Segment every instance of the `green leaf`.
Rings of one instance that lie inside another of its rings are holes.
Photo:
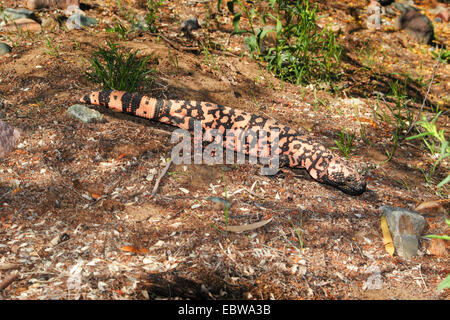
[[[446,278],[439,284],[437,288],[438,290],[442,290],[448,288],[450,288],[450,274],[448,274]]]
[[[425,136],[429,136],[433,134],[430,132],[423,132],[423,133],[416,135],[405,138],[405,140],[410,140],[420,138]]]
[[[233,23],[234,29],[232,33],[232,35],[235,34],[239,34],[241,30],[239,30],[239,22],[242,14],[241,13],[237,13],[234,17],[233,19]]]
[[[446,240],[450,241],[450,236],[446,235],[427,235],[424,237],[431,239],[439,239]]]
[[[234,13],[234,5],[235,1],[228,1],[227,4],[228,9],[233,15]]]
[[[446,178],[437,185],[437,188],[440,188],[446,184],[450,182],[450,173]]]
[[[272,28],[265,28],[267,29],[262,29],[260,33],[259,34],[259,40],[265,39],[263,38],[265,37],[267,33],[274,31],[274,29]]]
[[[276,30],[277,34],[281,34],[282,29],[282,25],[280,20],[278,18],[277,21]]]

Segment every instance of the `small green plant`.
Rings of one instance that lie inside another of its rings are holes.
[[[169,50],[169,60],[175,69],[175,73],[177,74],[179,70],[179,66],[178,55],[176,54],[172,54],[171,50],[170,52]]]
[[[132,9],[127,6],[122,6],[121,2],[118,0],[117,3],[117,11],[119,16],[129,23],[132,27],[132,28],[135,26],[136,22],[136,14]]]
[[[81,51],[81,46],[79,42],[77,41],[73,35],[71,35],[72,39],[74,43],[74,47],[77,51]]]
[[[316,88],[314,88],[313,93],[314,97],[313,108],[315,112],[317,112],[319,105],[329,108],[329,104],[325,99],[321,99],[317,97],[317,92]]]
[[[416,122],[423,130],[423,132],[413,136],[405,138],[408,140],[416,139],[420,138],[425,145],[428,150],[431,154],[433,159],[435,159],[433,164],[429,172],[425,173],[425,177],[428,183],[431,184],[431,179],[434,174],[436,170],[438,165],[446,158],[450,157],[450,148],[449,143],[445,137],[445,133],[443,129],[438,130],[435,123],[439,117],[442,113],[440,110],[431,121],[428,121],[427,117],[423,116],[421,121]],[[441,188],[446,184],[450,182],[450,173],[446,178],[437,185],[437,188]]]
[[[234,28],[230,36],[239,35],[248,33],[249,37],[245,38],[246,43],[252,56],[256,53],[258,57],[261,53],[261,42],[265,35],[269,30],[264,31],[261,27],[257,29],[255,26],[255,21],[257,14],[255,4],[254,2],[249,2],[250,6],[249,9],[242,1],[238,0],[232,0],[227,2],[227,6],[229,11],[234,14],[233,21],[233,26]],[[242,15],[246,18],[249,24],[249,29],[241,29],[239,25]],[[219,12],[222,1],[220,0],[218,2],[218,6]],[[235,10],[235,6],[239,7],[239,11]]]
[[[148,77],[156,70],[147,68],[147,65],[151,58],[151,56],[141,58],[137,56],[138,51],[130,52],[127,49],[121,48],[116,44],[108,41],[107,48],[99,48],[89,60],[92,70],[86,71],[86,75],[89,80],[96,83],[101,83],[105,89],[128,91],[129,92],[136,92],[140,86],[154,80]]]
[[[388,157],[386,161],[391,161],[400,142],[404,140],[406,136],[407,130],[413,122],[413,112],[409,109],[408,104],[412,100],[408,99],[406,94],[407,82],[406,80],[402,87],[397,80],[389,84],[391,90],[389,95],[391,96],[394,101],[395,107],[391,106],[382,98],[385,103],[385,105],[389,112],[383,110],[379,110],[379,98],[377,99],[377,103],[375,107],[370,106],[374,114],[375,119],[386,123],[393,126],[392,137],[393,144],[391,150],[385,150]]]
[[[355,134],[348,134],[343,127],[341,131],[339,134],[339,140],[334,140],[335,143],[337,147],[331,147],[334,149],[339,149],[348,160],[350,152],[353,148],[353,143],[355,136]]]
[[[270,4],[275,11],[275,15],[269,13],[265,17],[265,21],[269,18],[276,22],[276,40],[274,46],[270,46],[266,53],[263,55],[263,59],[268,62],[268,68],[272,71],[281,79],[288,82],[299,84],[308,84],[315,81],[323,81],[328,82],[338,77],[337,68],[339,64],[343,48],[337,41],[335,34],[328,28],[320,29],[316,23],[319,18],[317,14],[318,9],[317,5],[310,5],[308,0],[298,0],[294,1],[280,0],[271,0]],[[261,34],[262,38],[266,34]]]
[[[211,66],[218,72],[220,71],[219,67],[214,56],[215,55],[210,52],[210,46],[206,43],[200,40],[202,49],[201,53],[204,55],[204,60],[206,65]]]
[[[371,69],[375,66],[375,57],[378,51],[373,48],[371,48],[367,43],[366,45],[361,47],[358,54],[360,59],[361,60],[364,67],[370,70]]]
[[[106,32],[111,33],[115,33],[118,35],[119,39],[125,40],[129,38],[128,37],[129,34],[132,30],[125,27],[121,22],[117,21],[116,20],[114,27],[110,27],[106,28]]]
[[[55,39],[51,39],[47,36],[45,36],[45,44],[47,48],[46,53],[51,56],[58,57],[59,55],[59,45],[56,44],[54,40]]]
[[[440,59],[440,63],[441,62],[448,64],[450,60],[450,50],[448,49],[443,49],[439,59]],[[439,57],[439,53],[437,51],[433,51],[432,54],[435,59],[437,59]]]
[[[158,12],[160,7],[161,7],[165,0],[148,0],[147,3],[147,13],[145,17],[145,21],[147,25],[148,31],[153,32],[151,33],[156,33],[158,32],[157,23],[158,19],[159,21],[159,14]]]
[[[437,289],[440,290],[447,289],[445,288],[450,288],[450,274],[448,274],[444,280],[439,284]],[[424,237],[428,238],[433,239],[441,239],[445,240],[450,241],[450,236],[446,235],[427,235]],[[450,228],[450,219],[446,219],[446,223]]]
[[[299,84],[306,84],[316,81],[327,81],[335,79],[339,75],[336,71],[339,64],[343,48],[338,42],[333,32],[328,28],[320,29],[316,23],[319,18],[317,14],[318,6],[310,6],[309,0],[297,0],[293,1],[283,0],[269,0],[270,9],[263,13],[261,19],[264,26],[257,27],[258,17],[255,2],[248,0],[249,6],[240,0],[231,0],[227,2],[228,9],[233,15],[233,24],[234,28],[231,35],[249,34],[244,40],[252,57],[258,58],[267,61],[269,70],[275,73],[277,77],[284,81]],[[276,34],[275,44],[263,43],[264,38],[270,33]],[[241,29],[240,22],[242,17],[246,18],[249,26]],[[218,1],[219,12],[223,1]],[[269,20],[274,23],[275,27],[269,25]]]
[[[292,221],[290,221],[292,226],[292,228],[297,237],[299,245],[299,246],[302,250],[304,248],[304,244],[303,239],[304,231],[302,225],[302,212],[301,214],[300,212],[299,217],[298,227],[296,227]]]
[[[224,206],[224,210],[225,226],[228,227],[229,213],[229,205],[227,204],[228,202],[228,198],[226,185],[225,176],[223,176],[224,188],[224,195],[225,201]]]

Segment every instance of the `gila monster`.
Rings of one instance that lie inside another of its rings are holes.
[[[195,120],[200,121],[202,126],[202,130],[217,129],[224,135],[226,129],[264,131],[269,133],[279,129],[279,138],[278,147],[274,154],[280,157],[280,164],[294,168],[305,168],[312,178],[320,182],[333,186],[350,195],[361,195],[366,189],[366,181],[355,169],[342,159],[311,138],[273,120],[265,118],[239,110],[207,102],[157,99],[137,93],[106,90],[108,91],[95,91],[81,98],[81,102],[100,106],[136,116],[161,122],[189,130],[193,129]],[[233,146],[224,144],[226,148],[230,148],[234,151],[240,151],[248,155],[256,155],[258,151],[258,144],[252,148],[234,142]],[[267,138],[270,144],[270,133]]]

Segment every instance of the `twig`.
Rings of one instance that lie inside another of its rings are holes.
[[[155,185],[152,191],[150,198],[153,198],[155,195],[158,189],[159,185],[161,181],[161,180],[167,172],[173,161],[172,162],[172,158],[166,165],[166,166],[156,181]]]
[[[21,266],[19,264],[11,263],[2,263],[4,264],[0,264],[0,270],[6,270],[13,269]]]
[[[421,269],[421,263],[419,266],[419,271],[422,282],[425,288],[425,290],[428,290],[428,288],[424,280]]]
[[[200,51],[200,49],[198,46],[194,47],[190,47],[182,46],[176,43],[165,36],[161,34],[155,33],[149,33],[152,35],[158,36],[160,37],[172,47],[177,50],[182,51]]]
[[[443,50],[443,46],[442,46],[434,68],[431,80],[428,87],[427,91],[420,109],[419,112],[407,131],[406,134],[407,136],[409,133],[415,125],[421,114],[425,105],[427,98],[431,89],[432,84],[434,80],[436,74],[437,68],[439,64],[441,56]]]
[[[0,285],[0,291],[4,290],[6,288],[19,277],[19,273],[17,271],[10,274],[10,275],[6,277]]]
[[[192,47],[188,47],[180,45],[168,38],[161,34],[155,33],[149,33],[152,35],[161,37],[163,40],[167,42],[170,46],[179,51],[186,51],[199,52],[203,50],[198,46]],[[222,54],[227,56],[238,57],[240,57],[239,56],[231,52],[223,50],[213,49],[208,49],[212,52],[216,54]]]

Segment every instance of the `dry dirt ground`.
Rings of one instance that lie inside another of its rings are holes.
[[[437,291],[437,284],[449,273],[448,248],[438,253],[426,238],[421,239],[419,254],[409,262],[385,252],[380,225],[380,205],[390,205],[412,209],[424,201],[441,200],[444,207],[448,196],[427,185],[420,168],[429,168],[431,158],[417,141],[402,143],[391,161],[386,162],[386,150],[392,147],[392,126],[373,117],[371,106],[377,105],[377,92],[389,93],[389,83],[409,77],[408,96],[413,99],[412,110],[417,111],[423,100],[435,63],[428,46],[412,43],[405,33],[392,31],[369,33],[364,26],[365,1],[319,1],[320,9],[328,21],[338,29],[347,54],[342,65],[343,76],[336,94],[313,85],[305,87],[282,83],[246,54],[242,37],[229,37],[232,27],[231,14],[216,17],[216,1],[167,1],[162,8],[159,33],[174,43],[147,32],[131,34],[129,40],[121,40],[104,29],[123,16],[116,1],[83,1],[83,10],[100,23],[95,27],[83,30],[27,33],[16,32],[0,33],[0,40],[14,47],[12,53],[0,58],[0,118],[23,130],[19,147],[0,161],[0,282],[17,269],[20,276],[1,293],[2,299],[145,299],[168,298],[221,299],[449,299],[449,290]],[[260,114],[306,132],[330,148],[343,127],[357,135],[349,160],[367,167],[368,191],[355,198],[311,179],[305,171],[284,169],[275,177],[260,175],[260,165],[197,165],[173,166],[162,180],[156,196],[150,199],[150,193],[171,152],[170,138],[173,127],[96,108],[105,115],[106,122],[86,124],[67,116],[65,111],[86,93],[100,88],[83,77],[87,59],[98,46],[104,46],[108,38],[143,55],[154,55],[155,83],[141,90],[149,95],[173,99],[208,101]],[[445,109],[449,101],[449,66],[440,64],[429,97],[431,103]],[[208,197],[225,197],[225,193],[231,204],[228,225],[245,225],[273,217],[264,227],[241,233],[225,232],[225,211],[223,205],[210,201]],[[444,223],[447,212],[424,212],[427,224],[424,234],[448,234]],[[192,14],[198,16],[202,26],[189,40],[180,31],[180,23]],[[214,42],[232,54],[219,50],[203,51],[199,40]],[[437,37],[449,37],[448,25],[435,23]],[[58,10],[37,11],[38,19],[62,15]],[[2,0],[3,7],[23,7],[26,1]],[[122,8],[143,12],[138,3],[121,1]],[[449,167],[441,166],[436,173],[434,184],[445,177]],[[440,118],[438,126],[449,132],[448,114]],[[430,1],[415,1],[422,8],[430,8]],[[361,139],[360,128],[365,129],[368,142]],[[182,48],[200,46],[197,52]],[[387,108],[381,100],[378,108]]]

